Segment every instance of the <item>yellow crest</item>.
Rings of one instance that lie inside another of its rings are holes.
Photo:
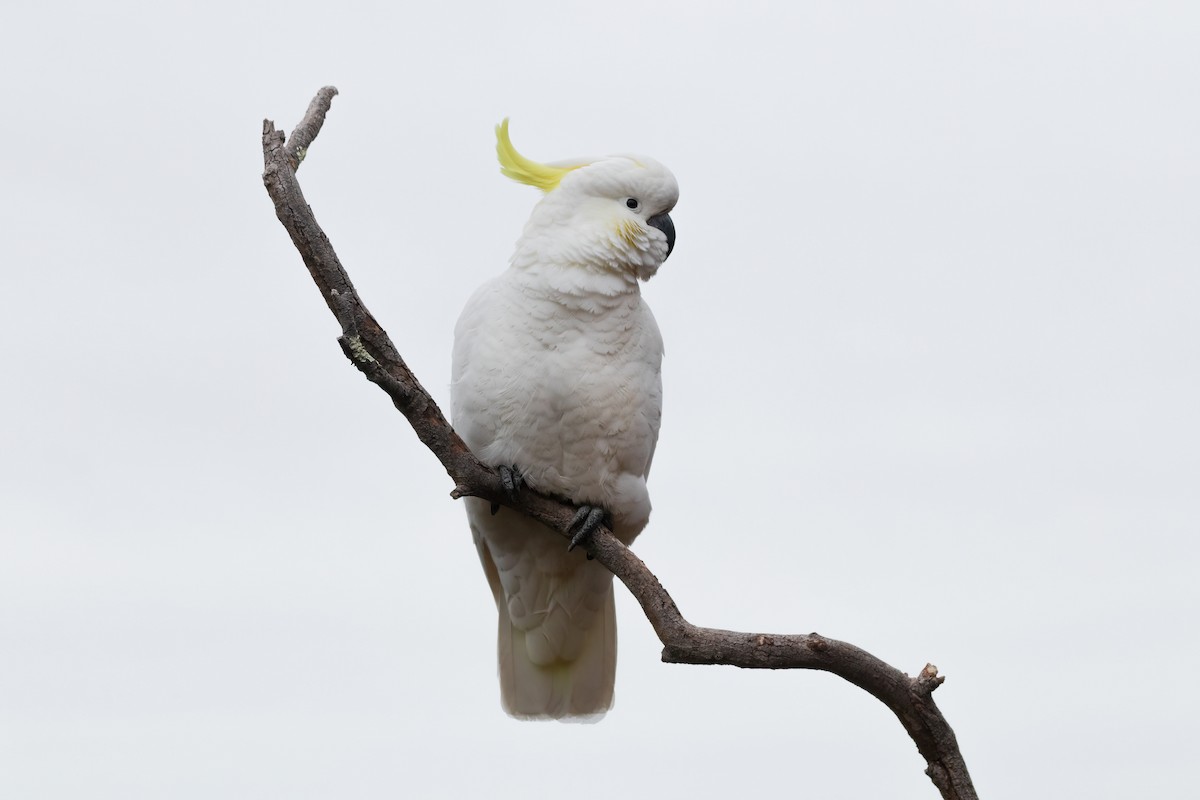
[[[509,119],[505,118],[496,128],[497,144],[497,154],[502,174],[518,182],[536,187],[547,193],[556,188],[567,173],[582,166],[582,164],[564,167],[553,166],[537,163],[521,155],[510,141],[508,130]]]

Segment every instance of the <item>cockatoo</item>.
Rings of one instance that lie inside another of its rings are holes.
[[[510,143],[507,118],[495,129],[502,174],[544,191],[518,241],[508,269],[473,293],[456,324],[452,376],[452,418],[455,429],[480,459],[499,468],[507,486],[526,486],[580,506],[578,540],[604,521],[623,543],[631,543],[647,524],[651,509],[646,483],[660,427],[662,339],[655,320],[641,295],[639,283],[652,277],[669,255],[676,239],[670,213],[679,191],[673,174],[654,159],[629,155],[542,165],[521,156]],[[616,661],[615,609],[611,573],[578,550],[570,552],[562,535],[515,511],[467,497],[469,526],[498,609],[498,658],[503,709],[518,718],[599,718],[612,706]]]

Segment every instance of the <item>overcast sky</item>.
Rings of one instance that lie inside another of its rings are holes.
[[[676,252],[644,291],[666,339],[664,423],[650,488],[656,512],[636,548],[695,624],[768,632],[817,632],[859,645],[912,675],[929,660],[949,677],[937,694],[983,797],[1174,797],[1195,789],[1200,543],[1200,13],[1194,3],[702,3],[7,3],[0,13],[0,267],[0,794],[7,798],[735,797],[776,791],[814,798],[936,798],[914,746],[881,703],[831,675],[662,665],[650,626],[620,587],[617,706],[600,725],[515,723],[500,711],[495,671],[495,610],[450,481],[383,395],[345,362],[335,326],[261,188],[261,119],[290,130],[322,84],[342,91],[300,174],[307,197],[366,301],[435,398],[446,404],[453,323],[472,289],[503,268],[538,192],[503,179],[494,161],[493,124],[510,115],[515,145],[536,160],[636,151],[660,159],[679,179]]]

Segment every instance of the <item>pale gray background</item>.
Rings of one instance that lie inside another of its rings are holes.
[[[741,629],[821,633],[856,643],[911,673],[932,660],[950,677],[938,694],[984,797],[1154,797],[1192,792],[1196,771],[1200,356],[1200,13],[1194,3],[665,3],[7,3],[0,15],[0,218],[4,283],[0,295],[0,794],[7,798],[186,798],[746,796],[772,790],[816,798],[934,798],[914,747],[880,703],[830,675],[666,666],[639,609],[619,590],[621,649],[617,707],[600,725],[518,724],[501,714],[494,674],[494,608],[449,481],[384,396],[349,367],[334,341],[338,332],[261,189],[260,119],[268,115],[289,131],[323,83],[343,91],[300,176],[308,198],[367,301],[435,397],[446,401],[453,320],[472,288],[502,268],[537,193],[501,178],[494,161],[492,125],[509,114],[516,146],[539,160],[633,150],[658,157],[679,176],[678,249],[646,291],[667,340],[665,421],[651,486],[656,512],[637,548],[694,622]]]

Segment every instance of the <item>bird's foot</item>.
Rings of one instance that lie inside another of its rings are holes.
[[[584,505],[579,507],[568,528],[568,532],[573,534],[567,551],[572,551],[579,545],[587,540],[595,530],[610,519],[609,513],[599,506]],[[589,553],[588,559],[593,558]]]
[[[524,484],[524,480],[520,469],[516,466],[501,465],[497,468],[503,487],[508,498],[511,501],[515,500],[518,493]],[[493,502],[490,507],[491,514],[494,515],[500,510],[500,504]]]

